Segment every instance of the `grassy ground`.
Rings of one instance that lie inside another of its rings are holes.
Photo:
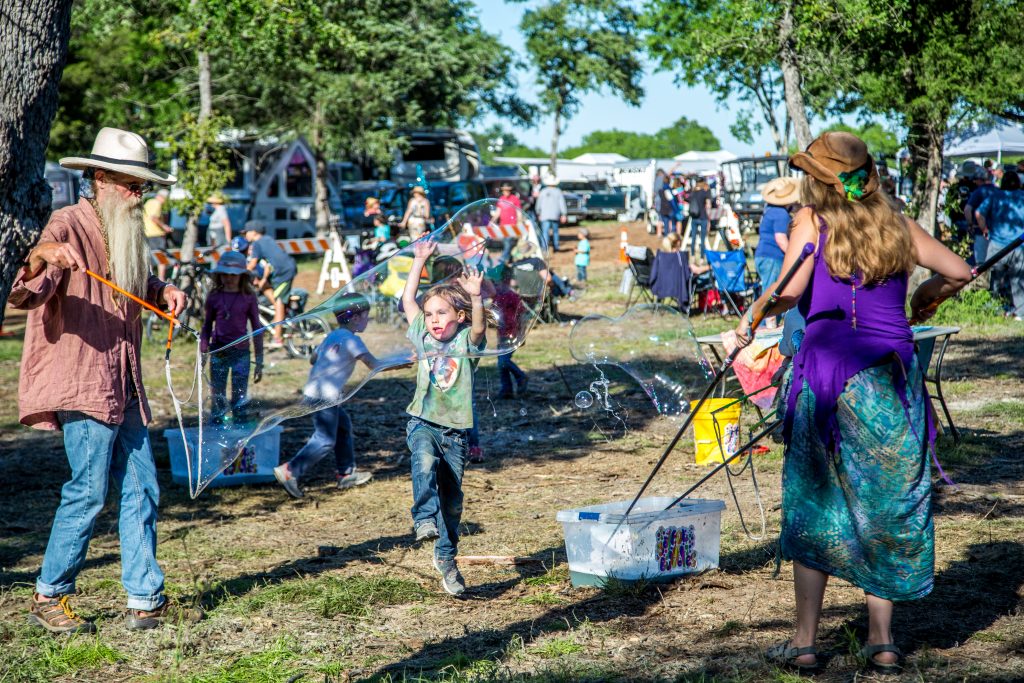
[[[596,370],[573,363],[567,351],[572,321],[587,313],[620,314],[618,225],[592,225],[594,254],[591,285],[579,301],[562,305],[565,323],[538,326],[515,360],[530,373],[530,393],[520,401],[498,401],[494,361],[481,365],[478,400],[487,462],[467,470],[462,555],[515,555],[525,561],[513,567],[474,565],[462,568],[470,588],[461,600],[442,593],[427,548],[413,544],[408,511],[411,496],[402,417],[413,383],[408,373],[372,380],[351,402],[360,464],[376,474],[372,484],[345,492],[334,490],[332,466],[326,461],[313,474],[304,500],[294,501],[275,485],[207,490],[195,501],[170,481],[162,431],[175,423],[162,383],[160,350],[147,348],[145,373],[154,409],[153,441],[161,473],[160,558],[172,596],[204,605],[209,615],[203,623],[136,634],[124,629],[115,501],[98,521],[75,605],[100,625],[96,637],[55,638],[30,628],[23,617],[67,468],[59,438],[18,427],[15,400],[21,341],[0,339],[0,441],[0,681],[186,681],[194,683],[314,681],[575,681],[579,680],[788,681],[794,678],[767,665],[759,653],[790,634],[793,620],[791,571],[787,563],[776,576],[774,537],[778,533],[781,455],[778,445],[755,460],[767,521],[766,538],[752,541],[743,531],[739,510],[753,533],[761,531],[753,488],[747,475],[735,480],[738,509],[723,478],[712,479],[700,496],[725,500],[720,569],[666,585],[608,584],[604,589],[571,587],[557,510],[632,497],[676,428],[672,421],[657,417],[642,393],[619,375],[609,374],[620,420],[602,411],[575,409],[572,397],[598,377]],[[963,441],[940,438],[938,455],[958,487],[937,486],[934,506],[937,546],[935,591],[925,599],[897,607],[896,640],[908,654],[907,681],[1016,681],[1024,678],[1024,462],[1024,383],[1021,378],[1022,327],[988,322],[967,325],[948,351],[944,387]],[[867,630],[861,592],[836,580],[826,594],[820,645],[830,658],[822,681],[866,680],[854,655]],[[677,494],[701,476],[688,435],[651,488],[654,494]],[[308,419],[286,422],[282,451],[292,455],[311,431]],[[265,380],[284,397],[297,382],[285,360]],[[698,333],[727,329],[733,320],[695,317]],[[555,269],[572,274],[570,252],[555,256]],[[22,319],[12,314],[4,328],[18,334]],[[304,269],[305,287],[315,288],[315,269]],[[652,241],[632,226],[633,241]]]

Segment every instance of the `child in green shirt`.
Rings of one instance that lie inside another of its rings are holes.
[[[473,386],[473,367],[479,360],[471,357],[485,348],[486,316],[481,295],[483,274],[471,268],[453,282],[443,282],[432,287],[424,296],[422,311],[416,300],[418,277],[408,277],[401,301],[410,327],[408,335],[419,360],[415,394],[407,409],[411,417],[407,427],[407,442],[411,452],[413,495],[412,517],[417,541],[435,539],[433,566],[442,574],[442,586],[450,594],[459,596],[466,588],[455,561],[463,501],[461,483],[467,455],[468,430],[473,426],[472,396]],[[419,273],[436,248],[436,242],[421,239],[413,245],[414,259],[410,273]]]

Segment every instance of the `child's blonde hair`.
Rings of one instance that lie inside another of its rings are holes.
[[[674,252],[679,251],[682,243],[682,239],[678,234],[673,232],[664,237],[661,243],[661,250],[667,252]]]
[[[422,300],[424,307],[429,300],[434,297],[440,297],[452,306],[455,311],[463,313],[468,322],[472,317],[472,302],[470,296],[461,285],[455,282],[443,282],[433,286],[427,291]],[[491,325],[497,325],[497,316],[489,308],[484,308],[485,322]]]

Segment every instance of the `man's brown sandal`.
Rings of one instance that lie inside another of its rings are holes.
[[[76,613],[69,603],[69,595],[49,597],[41,601],[36,597],[45,597],[34,594],[31,603],[29,617],[30,623],[40,626],[53,633],[95,633],[97,629],[92,622],[87,621]]]
[[[176,604],[169,600],[165,600],[163,604],[155,610],[150,611],[134,609],[128,609],[126,627],[131,630],[145,630],[152,629],[167,623],[196,623],[202,620],[205,615],[201,609],[185,607]]]

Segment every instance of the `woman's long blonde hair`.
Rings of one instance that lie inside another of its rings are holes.
[[[907,222],[883,191],[877,190],[863,199],[852,201],[839,194],[834,188],[806,174],[801,183],[801,202],[812,207],[824,220],[828,227],[828,234],[824,248],[825,260],[831,276],[847,279],[859,278],[862,284],[877,283],[897,273],[909,273],[916,266],[916,255]]]

